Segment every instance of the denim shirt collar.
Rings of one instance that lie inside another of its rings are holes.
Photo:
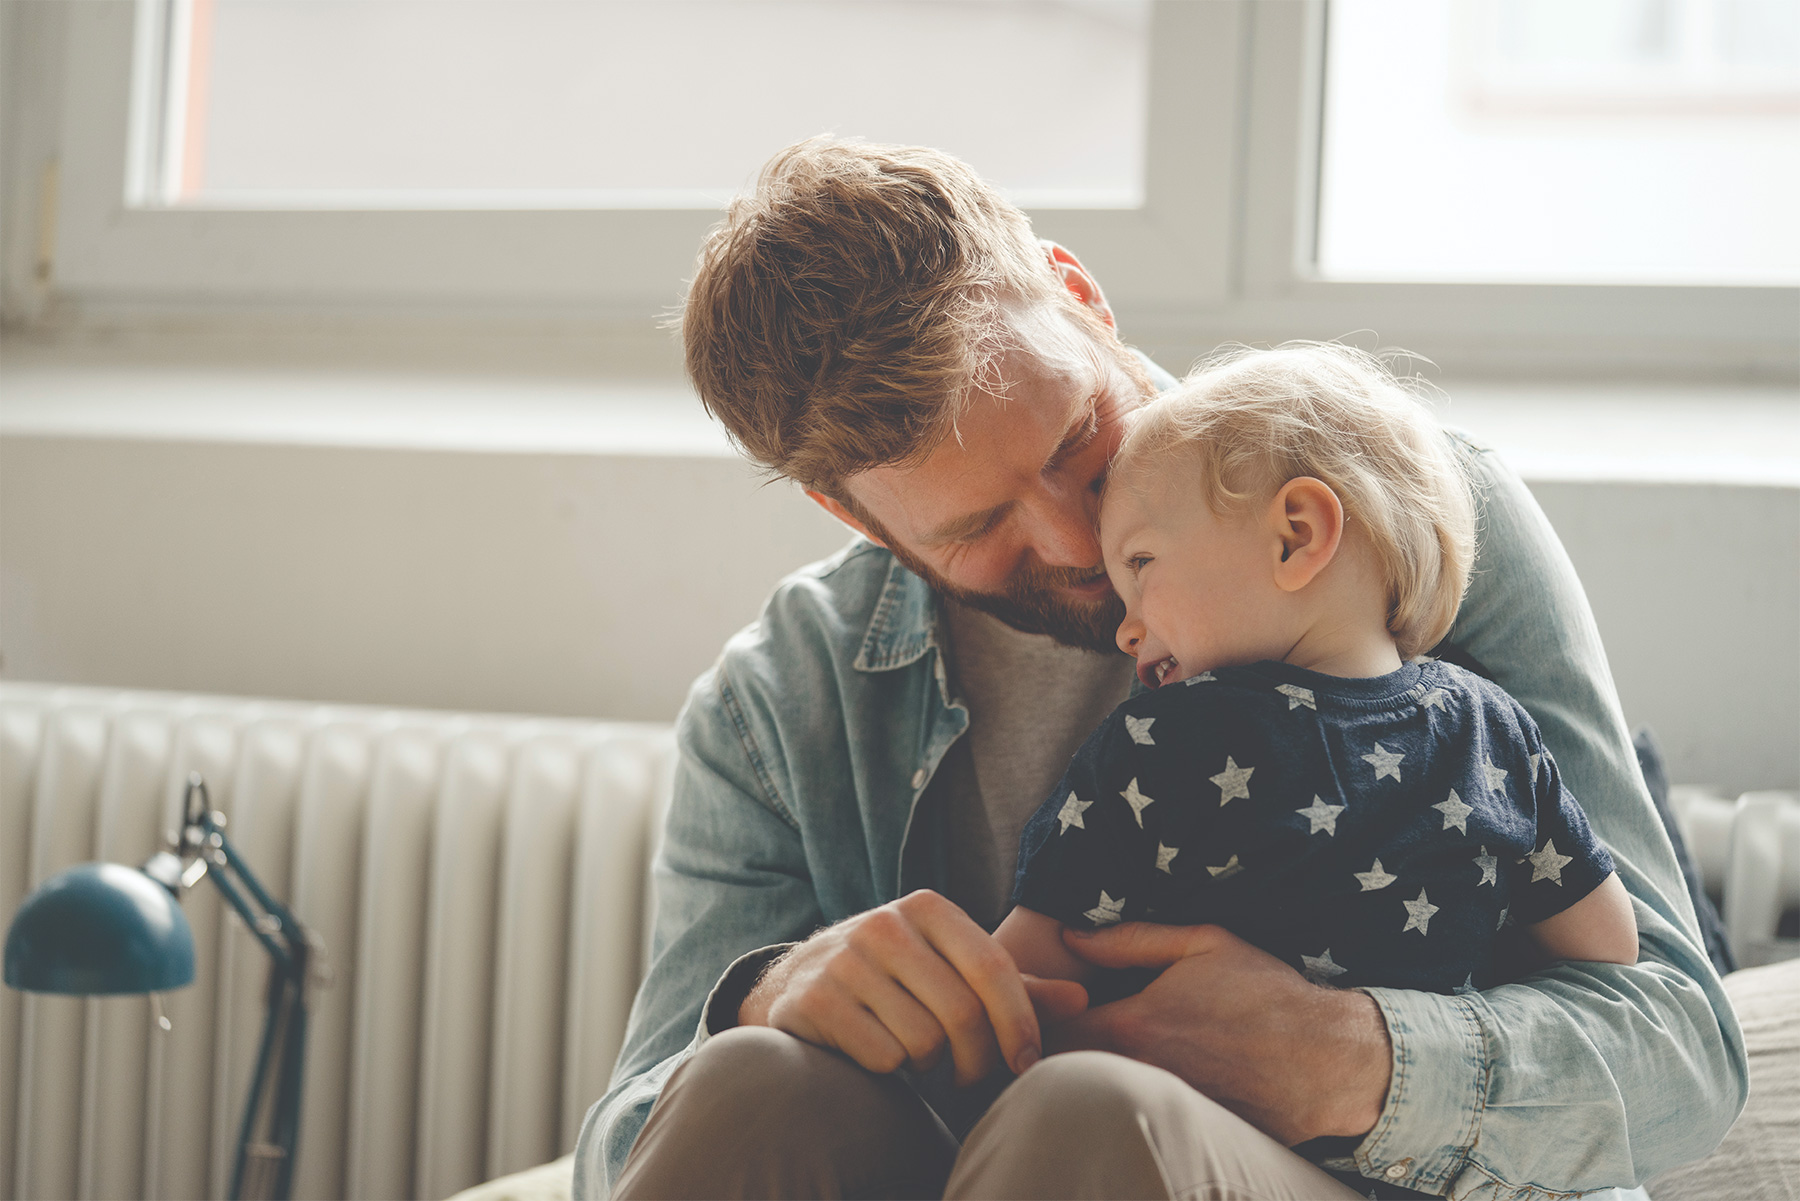
[[[910,665],[939,643],[937,632],[939,615],[936,595],[922,579],[894,559],[890,564],[886,580],[853,666],[861,672],[884,672]]]

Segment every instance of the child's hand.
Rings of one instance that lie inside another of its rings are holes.
[[[1089,1003],[1087,991],[1081,984],[1073,981],[1042,978],[1030,975],[1021,975],[1022,980],[1041,1028],[1069,1020],[1087,1011]]]

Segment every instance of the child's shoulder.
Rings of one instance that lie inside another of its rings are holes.
[[[1426,685],[1425,704],[1435,704],[1439,698],[1432,697],[1433,690],[1441,690],[1444,697],[1454,697],[1457,705],[1492,733],[1502,733],[1529,744],[1531,749],[1540,749],[1541,738],[1534,720],[1524,706],[1497,682],[1459,665],[1434,659],[1425,663],[1421,681]]]

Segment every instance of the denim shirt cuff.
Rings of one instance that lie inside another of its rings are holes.
[[[1361,989],[1377,1003],[1387,1024],[1392,1050],[1391,1080],[1382,1115],[1355,1152],[1358,1169],[1364,1175],[1425,1192],[1453,1196],[1452,1182],[1462,1173],[1479,1133],[1489,1082],[1488,1042],[1475,999],[1395,989]]]
[[[703,1006],[696,1047],[708,1038],[738,1025],[737,1014],[744,1000],[764,971],[797,943],[785,943],[757,949],[741,956],[729,966],[709,994]]]

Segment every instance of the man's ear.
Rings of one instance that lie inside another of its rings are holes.
[[[1108,327],[1117,330],[1114,315],[1098,284],[1070,251],[1056,243],[1045,239],[1039,241],[1048,256],[1051,265],[1067,289],[1088,307],[1093,310]]]
[[[838,520],[874,544],[886,548],[886,543],[878,537],[839,500],[815,489],[805,489],[805,494]]]
[[[1268,509],[1268,518],[1276,536],[1270,549],[1277,561],[1273,564],[1275,583],[1284,591],[1295,592],[1309,584],[1334,558],[1344,533],[1344,516],[1341,502],[1332,489],[1322,481],[1312,477],[1299,477],[1288,482],[1277,492]]]

